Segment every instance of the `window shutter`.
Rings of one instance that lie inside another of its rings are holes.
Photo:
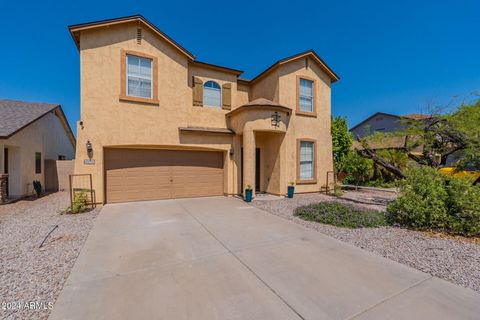
[[[203,82],[200,78],[194,77],[193,78],[193,105],[196,106],[203,106]]]
[[[231,108],[231,103],[232,105],[231,98],[232,94],[231,93],[231,83],[227,83],[227,84],[222,85],[222,108],[225,109],[230,110]]]

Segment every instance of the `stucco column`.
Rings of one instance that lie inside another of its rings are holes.
[[[255,139],[255,135],[253,130],[245,130],[243,133],[243,188],[242,192],[245,193],[245,190],[249,184],[253,190],[252,195],[255,195]]]

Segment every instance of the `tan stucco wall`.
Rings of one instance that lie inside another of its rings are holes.
[[[307,76],[316,79],[316,97],[317,117],[312,117],[297,115],[292,117],[289,130],[284,141],[286,147],[287,163],[292,163],[296,164],[296,139],[305,138],[317,140],[317,184],[296,185],[296,192],[308,192],[319,191],[326,183],[327,172],[333,170],[331,127],[331,82],[328,76],[310,59],[308,64],[306,64],[304,59],[300,59],[279,67],[279,103],[296,109],[296,94],[297,76]],[[289,165],[284,169],[288,180],[295,181],[296,173],[296,165]],[[286,186],[282,193],[286,192]],[[308,69],[304,66],[308,65]]]
[[[239,112],[235,119],[226,117],[227,109],[192,106],[192,75],[205,81],[214,80],[221,84],[232,83],[232,110],[254,99],[263,97],[295,108],[296,82],[295,74],[305,72],[313,76],[327,77],[320,71],[294,69],[289,76],[283,66],[258,80],[252,87],[243,83],[238,85],[234,74],[190,64],[184,55],[149,30],[143,28],[143,39],[140,45],[136,41],[136,24],[121,24],[104,28],[82,31],[80,45],[81,91],[81,118],[85,128],[78,127],[77,154],[75,168],[75,173],[91,173],[97,201],[102,202],[104,190],[103,163],[103,148],[121,146],[159,148],[182,148],[189,149],[200,148],[223,151],[225,156],[225,194],[236,194],[243,189],[240,185],[240,150],[245,139],[242,134],[244,129],[251,131],[271,130],[271,111],[265,111],[264,114]],[[295,119],[289,126],[282,123],[280,130],[285,138],[275,139],[279,144],[280,156],[265,160],[277,169],[272,178],[279,183],[268,183],[268,189],[276,193],[286,193],[288,182],[295,180],[296,157],[296,137],[308,137],[318,139],[318,159],[319,185],[299,186],[298,191],[319,191],[323,172],[331,168],[330,109],[329,81],[321,86],[318,104],[325,113],[317,118]],[[158,60],[158,106],[119,100],[120,88],[120,58],[122,49],[136,51],[155,56]],[[178,127],[193,126],[227,128],[233,122],[240,123],[244,126],[238,127],[238,136],[189,133],[180,133]],[[85,165],[84,161],[87,157],[85,144],[88,139],[93,144],[95,165]],[[252,162],[251,154],[247,152],[245,159]],[[235,151],[233,157],[227,152],[233,147]],[[292,123],[298,123],[298,131]],[[270,145],[265,142],[265,148]]]
[[[233,106],[240,106],[247,103],[253,99],[250,98],[251,94],[250,86],[242,84],[237,84],[236,100],[236,104]]]
[[[254,100],[258,98],[264,98],[279,103],[279,75],[277,70],[275,70],[261,77],[260,79],[256,80],[254,84],[251,89],[251,100]]]
[[[7,140],[0,140],[0,148],[3,157],[3,150],[2,146],[9,149],[9,196],[14,197],[24,196],[33,192],[33,180],[38,180],[45,186],[44,173],[45,173],[44,160],[57,160],[59,155],[64,155],[68,159],[74,159],[74,147],[69,139],[60,119],[52,111],[41,118],[15,134]],[[42,156],[42,171],[39,175],[35,173],[35,152],[41,152]]]

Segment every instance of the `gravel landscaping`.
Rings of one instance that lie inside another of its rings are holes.
[[[0,284],[0,319],[46,319],[63,285],[69,274],[99,211],[99,208],[80,214],[61,214],[69,206],[69,195],[65,192],[57,192],[38,199],[24,200],[9,204],[0,206]],[[59,225],[51,234],[41,248],[38,247],[55,225]],[[25,303],[37,302],[26,309]]]
[[[372,191],[348,191],[340,198],[323,194],[307,194],[297,195],[292,199],[267,200],[251,202],[254,206],[307,227],[311,228],[337,239],[378,254],[395,261],[405,264],[432,275],[480,292],[480,245],[470,242],[447,238],[433,237],[421,232],[391,227],[365,228],[356,229],[342,228],[304,220],[293,215],[295,208],[313,203],[333,201],[349,204],[362,208],[384,211],[388,202],[395,199],[395,193]]]

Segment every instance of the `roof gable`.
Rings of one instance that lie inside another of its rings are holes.
[[[349,131],[353,131],[372,119],[380,115],[394,118],[410,120],[415,120],[413,121],[420,120],[427,120],[433,118],[429,115],[421,114],[415,114],[397,115],[381,112],[377,112],[372,115],[359,123],[350,129],[349,130]]]
[[[244,72],[243,71],[223,66],[216,65],[196,60],[195,56],[163,32],[141,15],[135,15],[86,23],[81,24],[71,25],[68,28],[77,48],[79,48],[80,40],[80,32],[83,30],[109,26],[124,23],[137,22],[142,24],[151,30],[173,46],[190,59],[193,64],[198,66],[222,71],[235,74],[237,77]],[[302,58],[309,57],[328,75],[332,82],[340,80],[339,76],[329,67],[313,49],[308,50],[283,59],[279,60],[251,80],[241,79],[240,81],[245,84],[251,84],[261,78],[266,74],[280,66]]]
[[[40,103],[36,103],[4,99],[0,99],[0,139],[7,139],[50,112],[54,111],[61,118],[67,134],[73,145],[75,145],[75,138],[66,118],[60,105],[56,104]]]
[[[162,38],[186,56],[191,60],[195,60],[195,56],[159,29],[153,24],[141,15],[133,15],[129,16],[111,19],[103,20],[87,23],[72,25],[71,24],[68,28],[73,39],[78,49],[79,48],[80,40],[80,32],[83,30],[109,26],[122,23],[137,22],[142,24],[151,30]]]
[[[379,116],[379,115],[392,117],[400,119],[402,117],[392,114],[390,114],[381,112],[377,112],[375,113],[369,117],[365,119],[350,129],[348,130],[351,131],[352,131],[356,129],[377,116]]]
[[[333,82],[340,80],[339,76],[327,65],[313,49],[311,49],[304,52],[299,53],[295,55],[279,60],[273,64],[265,70],[248,82],[252,83],[261,78],[268,73],[273,70],[280,66],[299,59],[307,57],[313,58],[311,59],[316,62],[323,71],[327,73],[327,74]]]

